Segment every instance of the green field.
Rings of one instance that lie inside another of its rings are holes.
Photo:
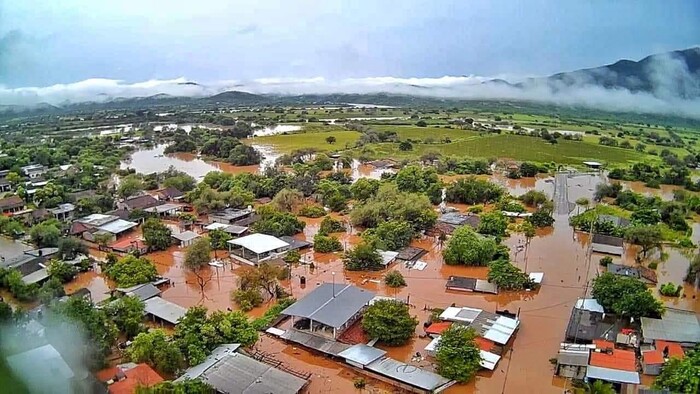
[[[313,132],[257,137],[245,141],[252,144],[270,146],[281,153],[288,153],[292,151],[300,149],[313,148],[322,151],[342,150],[351,145],[358,140],[361,134],[354,131],[330,131],[326,132]],[[333,144],[328,144],[325,139],[330,136],[334,136],[337,141]]]

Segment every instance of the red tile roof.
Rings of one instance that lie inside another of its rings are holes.
[[[596,351],[591,352],[589,365],[619,370],[632,371],[636,371],[636,356],[634,351],[630,351],[618,349],[614,349],[611,354],[595,352]]]
[[[664,348],[668,346],[668,356],[678,358],[683,359],[685,355],[682,347],[678,343],[659,340],[655,340],[655,347],[657,351],[663,352]]]
[[[475,341],[480,350],[491,352],[491,350],[495,347],[495,343],[492,341],[482,337],[477,337],[476,336]]]
[[[110,394],[131,394],[135,393],[137,387],[142,386],[152,386],[165,380],[155,371],[151,367],[146,364],[138,364],[136,367],[125,371],[126,378],[111,385],[107,388]]]
[[[438,335],[440,334],[447,329],[452,325],[452,322],[437,322],[433,323],[424,330],[428,334],[433,334]]]
[[[646,351],[642,352],[642,358],[645,364],[663,364],[664,360],[662,352],[658,350],[648,350],[650,351]]]
[[[140,249],[145,247],[146,246],[144,241],[140,239],[127,238],[111,244],[110,247],[115,249],[124,250],[128,248],[133,244],[134,244],[137,249]]]

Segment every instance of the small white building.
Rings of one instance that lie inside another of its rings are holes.
[[[193,244],[196,239],[200,237],[197,233],[190,231],[186,231],[184,232],[172,234],[172,237],[178,242],[180,247],[187,247]]]
[[[229,250],[232,256],[238,260],[250,265],[256,265],[267,260],[282,257],[289,250],[290,244],[276,237],[265,234],[255,233],[243,237],[227,241],[229,245]]]

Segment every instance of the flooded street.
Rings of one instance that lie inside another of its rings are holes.
[[[603,255],[594,254],[588,259],[589,235],[574,232],[568,223],[567,210],[577,210],[573,201],[581,197],[592,198],[596,185],[607,180],[600,174],[569,176],[563,188],[569,208],[555,215],[554,227],[538,230],[537,235],[523,251],[516,252],[527,240],[520,234],[513,234],[503,242],[510,248],[513,263],[526,272],[544,272],[544,281],[537,291],[505,292],[495,295],[446,291],[445,286],[448,277],[453,275],[486,278],[488,267],[449,266],[444,264],[437,240],[429,237],[413,240],[412,246],[427,249],[427,254],[420,259],[428,264],[423,271],[407,269],[403,264],[394,263],[388,270],[376,272],[351,272],[343,270],[342,253],[302,252],[302,263],[292,267],[292,279],[281,281],[281,286],[299,300],[323,282],[350,283],[381,295],[408,301],[413,314],[419,319],[415,337],[406,345],[398,347],[380,346],[392,357],[414,365],[434,369],[433,359],[427,357],[424,348],[430,341],[423,333],[423,323],[428,321],[432,308],[445,308],[451,305],[479,308],[489,311],[504,310],[519,314],[521,325],[511,349],[503,355],[495,371],[481,371],[472,383],[450,387],[446,393],[561,393],[566,381],[554,376],[549,359],[555,356],[562,340],[572,307],[577,299],[591,294],[587,285],[601,270],[598,261]],[[237,289],[237,273],[242,267],[236,264],[227,264],[222,268],[209,268],[210,279],[202,291],[194,275],[183,268],[184,249],[172,247],[168,250],[147,255],[156,265],[158,273],[170,279],[174,283],[163,291],[162,297],[185,307],[203,305],[212,310],[234,310],[238,307],[230,299],[231,291]],[[276,359],[295,370],[313,373],[308,392],[353,392],[353,378],[361,376],[341,363],[262,334],[255,348],[273,354]],[[239,167],[198,159],[193,155],[181,154],[162,156],[164,145],[153,149],[134,153],[131,161],[122,165],[144,173],[165,170],[171,165],[200,179],[209,171],[242,172],[259,172],[259,166]],[[535,189],[555,198],[554,176],[542,175],[535,178],[510,179],[500,174],[480,177],[502,185],[513,195],[518,196]],[[657,271],[659,278],[658,287],[667,282],[681,283],[693,254],[666,247],[668,258],[659,263]],[[106,293],[111,285],[95,271],[79,275],[75,287],[87,287],[96,293]],[[685,284],[685,298],[662,298],[667,306],[700,311],[696,290]],[[362,177],[379,178],[386,169],[380,169],[354,161],[351,175],[355,180]],[[383,277],[389,270],[397,270],[404,274],[408,286],[397,289],[384,286]],[[303,218],[307,225],[303,233],[294,237],[311,241],[318,230],[322,219]],[[345,248],[350,248],[361,240],[356,228],[350,231],[336,234]],[[367,378],[366,392],[393,392],[392,386]],[[634,265],[635,248],[628,248],[628,254],[614,261]],[[665,198],[672,195],[673,188],[643,190]],[[259,316],[274,303],[266,303],[250,312],[250,316]],[[261,147],[266,157],[275,156],[274,148]],[[694,242],[700,238],[700,225],[694,224]],[[440,176],[442,180],[448,182],[463,176]],[[416,352],[424,356],[420,361],[411,361]],[[464,212],[469,206],[449,203]],[[333,217],[347,222],[347,217],[332,213]],[[641,191],[638,184],[630,183],[626,186]],[[301,276],[307,280],[303,287],[300,282]],[[221,257],[226,252],[218,251],[216,256]]]

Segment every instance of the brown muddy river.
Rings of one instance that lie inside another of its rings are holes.
[[[481,371],[473,382],[448,388],[447,393],[561,393],[566,381],[555,377],[549,359],[556,356],[574,302],[586,294],[586,283],[591,281],[600,270],[598,260],[603,256],[594,254],[589,263],[586,253],[589,241],[587,234],[575,233],[569,225],[567,215],[558,215],[554,227],[541,230],[524,251],[516,253],[516,246],[526,241],[517,233],[503,242],[511,248],[511,257],[516,265],[527,272],[545,272],[541,288],[533,292],[506,292],[496,295],[471,294],[445,291],[446,279],[452,275],[486,278],[488,268],[447,266],[443,263],[440,247],[434,238],[415,239],[412,245],[430,251],[420,259],[428,263],[424,271],[410,270],[397,263],[390,267],[403,273],[408,285],[400,289],[387,288],[381,281],[386,271],[366,273],[344,271],[340,253],[328,254],[307,252],[301,261],[313,261],[315,266],[300,264],[292,269],[292,281],[283,281],[282,285],[298,299],[323,282],[351,283],[379,294],[408,300],[413,314],[420,318],[415,337],[408,345],[393,348],[385,347],[391,357],[408,362],[416,352],[423,353],[430,339],[417,337],[423,333],[422,323],[428,320],[430,308],[444,308],[453,304],[485,309],[492,312],[496,309],[519,313],[521,325],[511,351],[507,352],[494,372]],[[217,269],[211,268],[211,280],[202,292],[193,275],[182,268],[184,250],[173,246],[166,251],[149,254],[159,273],[171,279],[174,283],[162,293],[163,298],[183,306],[205,305],[210,309],[237,309],[230,299],[230,292],[237,288],[237,273],[242,267],[233,264]],[[313,373],[309,393],[336,392],[354,392],[352,380],[357,374],[340,363],[263,335],[255,347],[269,353],[293,369]],[[165,170],[171,165],[198,178],[213,170],[230,172],[257,171],[259,166],[235,167],[222,163],[209,162],[184,154],[157,157],[159,147],[154,150],[136,152],[128,166],[144,173]],[[681,283],[691,256],[667,247],[668,258],[658,265],[659,285],[668,282]],[[553,178],[546,176],[514,180],[498,175],[485,177],[504,186],[515,196],[532,189],[542,190],[551,197],[554,191]],[[591,198],[596,184],[605,180],[601,175],[572,177],[568,183],[569,202],[583,196]],[[111,285],[97,272],[82,274],[69,288],[88,287],[96,293],[105,293]],[[684,298],[662,298],[667,306],[700,311],[697,290],[686,284]],[[305,219],[307,226],[298,238],[311,240],[318,230],[321,219]],[[382,174],[370,166],[356,165],[353,169],[353,177],[378,177]],[[367,378],[367,392],[396,392],[391,386]],[[343,246],[351,247],[361,239],[356,231],[338,234]],[[634,265],[634,248],[628,248],[628,254],[614,260]],[[670,189],[661,188],[644,191],[667,197]],[[266,304],[250,312],[251,316],[259,316],[272,304]],[[700,225],[694,224],[694,242],[699,240]],[[413,364],[431,368],[431,358]],[[306,286],[299,285],[301,275],[307,278]],[[638,185],[627,186],[641,192]],[[456,205],[461,211],[468,207]],[[442,177],[449,181],[457,177]]]

